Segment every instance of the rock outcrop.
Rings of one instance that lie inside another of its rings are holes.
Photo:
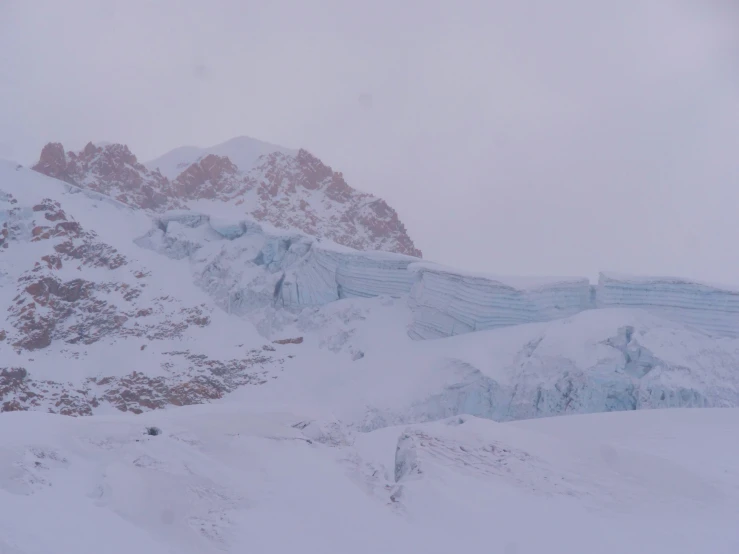
[[[60,143],[49,143],[44,148],[34,170],[86,189],[102,193],[133,207],[159,212],[175,209],[188,209],[194,203],[206,201],[227,203],[235,211],[261,222],[267,222],[282,229],[295,229],[316,237],[330,239],[342,245],[361,250],[381,250],[421,257],[396,211],[380,198],[356,190],[348,185],[342,175],[305,150],[292,153],[277,151],[260,157],[252,168],[245,172],[225,156],[207,154],[195,160],[171,181],[156,169],[150,169],[140,163],[125,145],[117,144],[96,145],[90,142],[81,152],[66,152]]]

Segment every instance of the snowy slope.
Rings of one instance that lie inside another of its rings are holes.
[[[175,279],[178,269],[173,261],[137,247],[131,239],[151,226],[148,216],[108,197],[55,180],[8,162],[0,162],[0,303],[4,315],[0,325],[0,411],[31,409],[72,414],[88,414],[111,409],[139,411],[218,398],[240,386],[264,383],[270,370],[280,370],[279,355],[261,351],[263,342],[252,328],[237,329],[232,318],[213,306],[209,298],[188,279]]]
[[[736,553],[739,549],[739,473],[736,469],[739,390],[739,339],[715,336],[677,315],[690,309],[691,286],[679,288],[680,310],[661,310],[669,295],[652,302],[653,282],[630,279],[628,293],[610,303],[631,307],[602,307],[585,279],[513,279],[454,271],[401,254],[356,250],[264,222],[191,210],[151,212],[10,163],[0,162],[0,427],[0,554],[28,554],[104,552],[175,553],[257,552],[261,553],[558,552]],[[722,309],[725,296],[701,306],[707,322]],[[88,152],[96,170],[106,167],[96,146]],[[126,175],[132,164],[116,166]]]
[[[210,154],[229,158],[242,172],[248,172],[255,166],[257,161],[261,156],[276,152],[287,154],[296,154],[298,151],[244,136],[233,138],[217,145],[205,148],[190,146],[178,147],[151,161],[144,163],[145,166],[152,170],[158,169],[165,176],[172,180],[194,163]]]
[[[2,282],[0,297],[7,315],[1,329],[0,393],[3,409],[36,409],[75,414],[97,413],[109,409],[143,411],[175,405],[208,402],[232,394],[252,403],[303,404],[310,412],[328,388],[336,400],[329,408],[349,427],[370,430],[393,424],[423,422],[464,413],[501,421],[562,414],[664,407],[739,406],[739,344],[731,338],[718,339],[639,309],[589,309],[568,317],[590,301],[590,288],[583,280],[515,280],[457,273],[398,254],[359,251],[251,221],[220,219],[186,210],[150,216],[106,197],[6,163],[2,167],[3,207]],[[434,336],[479,329],[472,334],[419,342],[418,329],[436,329]],[[446,278],[444,286],[430,287],[426,275]],[[519,324],[496,330],[478,330],[507,323]]]
[[[301,344],[292,346],[297,357],[286,361],[283,377],[266,388],[237,390],[231,397],[247,404],[299,409],[319,419],[335,418],[349,428],[370,431],[392,425],[426,422],[462,414],[502,421],[570,414],[680,407],[739,407],[739,340],[716,339],[640,310],[613,309],[589,310],[562,320],[513,326],[430,341],[414,341],[404,333],[413,316],[401,300],[384,297],[372,299],[344,299],[320,308],[307,309],[293,319],[280,312],[267,312],[257,324],[277,337],[301,337]],[[317,400],[325,395],[332,397],[329,404]]]
[[[739,547],[739,476],[734,463],[739,453],[736,441],[730,440],[739,421],[737,410],[671,411],[572,417],[503,425],[468,417],[342,437],[321,434],[298,413],[261,413],[232,405],[182,408],[138,416],[100,416],[78,419],[31,413],[3,414],[0,422],[0,552],[12,554],[94,552],[158,554],[175,553],[257,552],[261,554],[322,553],[494,552],[509,553],[555,552],[620,554],[632,550],[654,554],[735,553]],[[154,437],[144,431],[153,425],[162,432]]]

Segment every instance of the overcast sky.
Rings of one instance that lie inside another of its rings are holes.
[[[673,274],[739,284],[739,14],[732,1],[710,0],[520,0],[368,0],[0,0],[0,156],[28,163],[34,161],[44,143],[53,140],[78,149],[90,140],[124,141],[143,162],[183,144],[208,146],[242,134],[291,147],[305,147],[344,174],[351,186],[380,195],[394,205],[426,258],[465,268],[503,274],[595,275],[603,269],[642,274]]]

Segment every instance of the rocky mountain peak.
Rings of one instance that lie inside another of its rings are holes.
[[[251,215],[257,220],[269,222],[278,227],[295,227],[315,236],[326,236],[340,244],[361,250],[383,250],[421,257],[421,251],[415,247],[396,211],[383,200],[372,195],[358,191],[347,184],[342,173],[334,170],[308,151],[301,149],[294,155],[277,152],[262,157],[261,162],[247,176],[248,188],[256,190],[257,204]]]
[[[340,244],[361,250],[384,250],[421,257],[421,252],[414,245],[396,212],[384,200],[349,187],[341,172],[337,172],[305,149],[294,151],[275,151],[261,156],[253,166],[241,168],[229,156],[203,151],[189,162],[181,162],[185,168],[176,178],[170,180],[157,169],[151,169],[140,163],[126,145],[89,143],[79,152],[65,151],[60,143],[48,143],[33,170],[75,185],[108,195],[131,206],[159,212],[171,209],[187,209],[190,201],[203,200],[231,203],[243,210],[244,215],[283,228],[294,228],[314,236],[328,238]]]
[[[67,170],[67,160],[64,148],[61,143],[48,143],[43,148],[39,160],[33,169],[46,175],[68,182],[72,182]]]
[[[47,144],[43,149],[39,162],[31,169],[66,182],[110,196],[124,203],[141,208],[157,210],[172,207],[180,207],[177,203],[168,180],[157,171],[151,171],[141,164],[127,146],[122,144],[95,145],[91,141],[79,152],[69,151],[65,153],[62,145],[58,143]]]
[[[213,199],[225,194],[233,194],[243,182],[243,177],[239,175],[239,170],[228,157],[209,154],[192,164],[175,179],[173,183],[174,191],[179,197],[191,199],[202,198]]]

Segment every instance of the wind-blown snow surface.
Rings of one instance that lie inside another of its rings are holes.
[[[583,416],[503,424],[466,417],[354,435],[328,431],[297,413],[261,413],[230,405],[181,408],[138,416],[99,416],[78,419],[35,413],[2,414],[0,425],[0,553],[31,554],[96,552],[154,554],[204,554],[220,552],[257,552],[261,554],[320,553],[497,552],[509,554],[548,552],[621,554],[627,550],[656,554],[735,553],[739,547],[739,474],[736,467],[739,443],[731,439],[739,422],[737,410],[661,411]],[[162,432],[153,437],[145,429],[154,426]]]
[[[190,146],[179,147],[159,157],[143,164],[151,170],[159,169],[163,175],[170,179],[174,179],[192,164],[209,154],[228,157],[242,172],[249,172],[255,165],[260,156],[276,152],[293,155],[297,153],[297,151],[248,137],[237,137],[214,146],[205,148]]]

